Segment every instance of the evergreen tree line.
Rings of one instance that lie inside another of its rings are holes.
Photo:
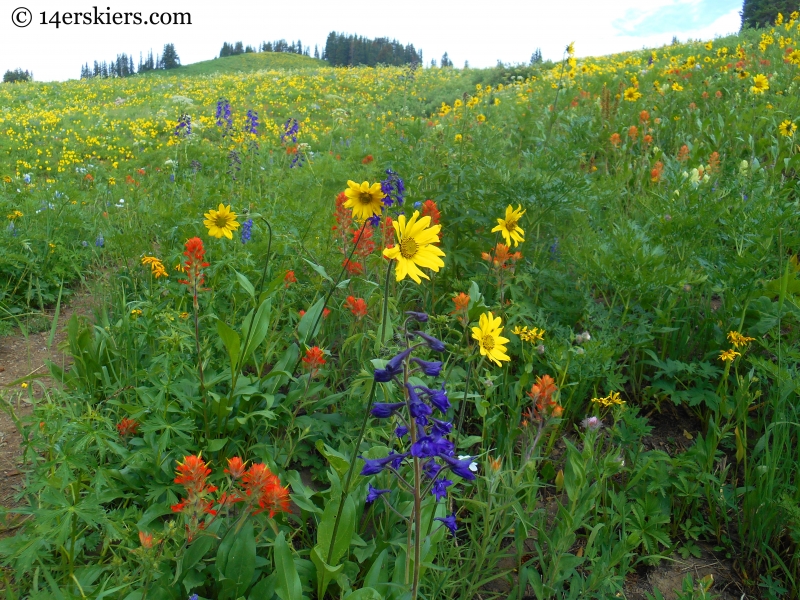
[[[394,65],[415,64],[422,64],[422,50],[417,51],[412,44],[404,46],[397,41],[384,38],[369,39],[361,36],[347,35],[341,33],[331,32],[327,38],[322,58],[327,61],[333,66],[350,66],[361,65],[374,66],[378,64]]]
[[[87,63],[81,67],[81,79],[93,78],[126,77],[159,69],[171,69],[180,66],[180,60],[173,44],[165,44],[163,54],[154,56],[151,49],[145,59],[140,52],[138,66],[134,68],[133,57],[123,53],[108,62],[104,61],[100,62],[95,60],[92,67]]]
[[[747,28],[770,27],[774,22],[779,12],[787,20],[792,12],[800,10],[800,2],[797,0],[744,0],[742,10],[740,14],[742,21],[741,25],[742,29]]]
[[[289,43],[286,40],[282,39],[272,42],[263,42],[257,49],[249,45],[245,46],[241,41],[232,44],[225,42],[223,45],[219,55],[220,57],[233,56],[247,53],[262,52],[284,52],[310,56],[310,46],[303,47],[301,40]],[[315,46],[315,57],[319,58],[318,50]]]
[[[24,71],[18,68],[14,70],[7,70],[3,77],[3,83],[27,82],[33,80],[33,73],[26,70]]]

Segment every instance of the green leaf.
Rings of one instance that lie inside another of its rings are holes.
[[[274,555],[275,569],[278,575],[278,579],[276,588],[276,592],[281,600],[303,600],[302,587],[300,579],[296,569],[291,551],[285,539],[283,531],[276,538],[274,546]]]
[[[373,588],[369,587],[365,587],[358,590],[352,592],[345,596],[343,600],[383,600],[384,597],[378,591]]]
[[[255,321],[252,332],[242,355],[242,365],[246,362],[254,350],[258,348],[265,338],[269,329],[271,314],[271,299],[266,299],[260,306],[255,316]],[[249,327],[249,323],[245,333]]]
[[[249,586],[253,578],[255,570],[256,548],[252,521],[248,519],[236,534],[230,549],[224,574],[226,578],[232,580],[236,588],[235,597],[241,596]]]
[[[274,573],[260,580],[252,589],[249,595],[249,600],[260,600],[271,599],[275,594],[277,582],[277,573]]]
[[[364,579],[364,586],[378,589],[382,594],[386,595],[388,591],[388,565],[387,560],[389,549],[385,548],[378,556],[373,563]]]
[[[238,360],[240,353],[240,339],[238,334],[224,322],[218,319],[217,322],[217,330],[228,352],[230,360],[232,373],[238,368]]]
[[[207,452],[217,452],[223,448],[228,443],[229,439],[228,437],[223,437],[225,438],[210,440],[208,443],[206,449]]]
[[[310,556],[316,568],[317,578],[317,598],[323,598],[330,583],[344,568],[344,563],[334,567],[325,562],[323,555],[327,553],[327,548],[322,548],[319,544],[312,549]]]
[[[307,259],[303,258],[303,260],[311,266],[313,270],[319,274],[322,277],[331,283],[333,283],[333,279],[327,274],[326,270],[322,266],[315,263]]]
[[[321,320],[320,315],[322,314],[324,306],[324,298],[320,298],[302,317],[298,325],[298,333],[300,342],[304,344],[309,340],[313,338],[317,333],[321,324]],[[310,329],[316,325],[313,331]]]
[[[342,557],[346,555],[349,549],[352,536],[355,529],[356,517],[356,507],[350,494],[345,501],[332,553],[328,562],[332,565],[337,565]],[[339,502],[328,502],[319,525],[317,540],[317,545],[322,547],[325,551],[321,558],[326,558],[330,547],[335,520],[339,509]]]
[[[244,290],[253,299],[255,299],[255,290],[253,285],[246,276],[234,270],[239,283]]]
[[[182,570],[187,571],[197,564],[206,554],[214,544],[215,538],[208,535],[204,535],[191,544],[187,549],[182,560]]]

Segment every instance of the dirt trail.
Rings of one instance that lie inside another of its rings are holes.
[[[49,360],[63,367],[70,365],[69,357],[58,348],[66,338],[65,328],[73,314],[85,315],[90,312],[90,296],[80,291],[60,312],[56,333],[52,346],[48,348],[50,329],[24,336],[17,330],[17,334],[0,337],[0,397],[11,406],[17,417],[23,420],[31,414],[33,402],[42,397],[44,390],[57,384],[47,376],[48,371],[44,361]],[[0,413],[0,506],[9,507],[16,505],[15,497],[22,480],[22,474],[18,468],[20,463],[22,438],[11,416],[5,410]],[[14,381],[37,374],[42,377],[31,381],[25,389],[19,384],[11,385]]]

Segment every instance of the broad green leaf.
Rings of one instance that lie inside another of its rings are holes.
[[[384,597],[378,591],[373,588],[369,587],[365,587],[358,590],[352,592],[345,596],[343,600],[383,600]]]
[[[240,352],[240,339],[238,334],[224,322],[218,319],[217,322],[217,330],[228,352],[231,365],[231,372],[233,373],[237,369]]]
[[[342,557],[347,556],[356,521],[356,508],[351,494],[346,499],[337,531],[336,539],[333,546],[333,551],[328,562],[332,565],[337,565]],[[317,539],[317,545],[325,549],[322,558],[327,559],[330,547],[334,525],[340,502],[329,502],[326,506],[319,525]]]
[[[252,520],[248,519],[236,534],[227,557],[227,562],[224,574],[226,578],[234,582],[236,590],[234,597],[238,597],[243,594],[252,581],[255,570],[256,548]]]
[[[303,600],[302,587],[300,579],[296,569],[291,551],[285,539],[283,531],[276,538],[274,546],[274,555],[275,569],[278,575],[278,579],[276,588],[276,592],[281,600]]]
[[[298,325],[298,334],[300,342],[304,344],[314,337],[317,333],[321,324],[322,319],[320,317],[323,311],[324,305],[324,298],[320,298],[302,317]],[[310,330],[314,327],[314,331]]]
[[[303,260],[311,266],[313,270],[319,274],[322,277],[331,283],[333,283],[333,279],[328,275],[324,267],[313,262],[307,259],[303,258]]]
[[[256,314],[252,332],[243,353],[242,360],[243,365],[247,361],[253,351],[260,346],[266,336],[269,329],[271,314],[271,299],[266,299],[260,306]],[[244,332],[247,337],[247,332],[248,327]]]
[[[228,443],[229,439],[228,437],[223,437],[225,438],[210,440],[208,443],[206,449],[207,452],[217,452],[223,448]]]
[[[246,276],[241,273],[234,271],[236,275],[238,281],[241,286],[248,295],[253,299],[255,298],[255,290],[253,285]]]
[[[328,548],[322,548],[319,544],[311,550],[311,559],[316,568],[317,580],[317,598],[323,598],[330,583],[344,568],[344,563],[334,567],[326,563],[323,557],[327,552]]]

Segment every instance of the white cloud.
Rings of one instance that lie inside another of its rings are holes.
[[[165,43],[173,42],[184,64],[216,57],[223,41],[257,44],[274,39],[302,40],[303,44],[322,48],[331,29],[370,37],[387,36],[423,49],[426,64],[446,51],[458,67],[467,60],[475,67],[493,66],[498,59],[507,62],[527,62],[535,48],[541,48],[545,58],[559,59],[568,43],[575,40],[578,55],[597,55],[668,43],[673,36],[709,38],[738,30],[740,1],[728,3],[731,10],[707,25],[702,22],[704,10],[698,3],[709,2],[718,15],[722,4],[729,0],[689,0],[695,15],[670,31],[653,35],[631,36],[644,23],[675,4],[677,0],[652,0],[643,12],[641,0],[578,0],[569,4],[540,0],[527,1],[501,0],[490,3],[474,0],[451,3],[411,0],[401,3],[378,3],[373,0],[351,0],[335,3],[328,0],[307,0],[303,3],[283,4],[253,0],[196,3],[185,0],[111,0],[98,6],[101,11],[108,7],[111,12],[192,12],[192,26],[63,25],[58,28],[40,23],[43,11],[48,19],[55,11],[90,12],[98,0],[16,0],[14,4],[27,5],[33,14],[33,23],[27,28],[13,27],[10,8],[0,13],[0,72],[18,67],[33,71],[37,81],[78,77],[82,63],[113,59],[119,52],[133,55],[136,63],[140,52],[159,51]]]

